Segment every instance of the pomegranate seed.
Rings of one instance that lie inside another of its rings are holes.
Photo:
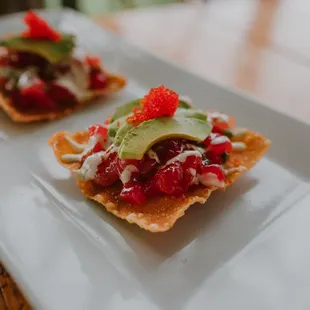
[[[203,166],[202,165],[201,170],[199,179],[202,184],[207,187],[214,186],[222,188],[225,187],[225,175],[223,170],[221,166],[220,165],[212,164],[213,165]]]
[[[159,143],[154,146],[153,148],[159,158],[161,163],[165,163],[170,159],[176,156],[182,152],[185,148],[185,140],[179,139],[170,139]]]
[[[156,181],[156,185],[157,187],[160,191],[169,195],[178,196],[185,192],[184,191],[184,190],[182,182],[183,182],[183,170],[180,164],[181,163],[176,162],[174,163],[169,165],[165,167],[158,170],[154,177]]]
[[[116,153],[112,153],[108,156],[107,160],[103,161],[98,167],[94,180],[95,183],[102,186],[106,187],[111,185],[116,182],[119,178],[118,172],[117,169],[117,153],[115,152]]]
[[[54,101],[58,103],[74,103],[76,100],[75,96],[67,89],[59,85],[55,84],[51,84],[48,91],[48,96]]]
[[[148,179],[144,185],[144,193],[146,197],[148,197],[157,196],[161,194],[156,184],[156,179],[153,177],[152,177]]]
[[[60,41],[61,39],[61,35],[57,32],[42,18],[32,11],[28,11],[24,17],[24,21],[28,28],[25,32],[22,33],[22,36],[26,38],[37,39],[48,39],[52,41]]]
[[[182,165],[184,172],[184,191],[187,191],[190,186],[195,183],[195,179],[197,179],[198,182],[197,175],[197,170],[198,172],[201,168],[202,161],[201,157],[196,156],[192,155],[193,156],[188,156],[185,161]]]
[[[152,172],[157,165],[158,164],[156,160],[151,158],[146,154],[141,161],[140,165],[140,169],[139,169],[141,174],[144,175]]]
[[[89,135],[92,136],[93,136],[98,134],[104,137],[106,137],[108,133],[108,131],[107,127],[100,124],[95,124],[91,126],[88,129]]]
[[[232,151],[232,146],[231,142],[228,137],[225,136],[217,133],[212,133],[205,139],[204,143],[209,151],[213,153],[214,155],[219,156],[223,154],[224,153],[230,154]]]
[[[107,74],[106,74],[100,70],[95,69],[95,70],[93,69],[90,74],[90,89],[96,90],[98,89],[102,89],[106,87],[108,81],[108,77]]]
[[[101,62],[100,58],[95,56],[91,56],[87,55],[86,57],[85,55],[85,61],[87,65],[93,68],[97,68],[100,67],[101,63]]]
[[[48,96],[45,90],[45,84],[40,80],[36,80],[31,86],[21,89],[20,92],[21,96],[33,106],[33,107],[41,109],[51,110],[57,108],[57,104],[50,98]]]
[[[121,174],[126,167],[127,166],[132,165],[134,166],[139,170],[141,162],[140,160],[122,160],[118,158],[117,163],[117,167],[119,175]]]
[[[129,204],[140,205],[144,204],[146,201],[146,199],[143,191],[142,184],[138,182],[134,182],[134,184],[132,184],[124,185],[122,190],[120,194],[120,198]]]

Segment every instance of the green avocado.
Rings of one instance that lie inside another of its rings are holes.
[[[190,104],[183,100],[180,100],[179,104],[179,108],[186,109],[192,109],[192,106]]]
[[[121,117],[112,122],[109,126],[108,135],[111,137],[115,137],[117,133],[124,123],[125,123],[128,116],[127,115],[122,117]]]
[[[111,119],[112,122],[122,117],[126,116],[132,112],[133,108],[138,107],[140,104],[141,99],[136,99],[138,100],[131,101],[117,108]]]
[[[114,142],[114,144],[118,146],[121,145],[122,142],[128,131],[132,129],[133,127],[133,125],[129,123],[125,122],[119,129],[116,134]]]
[[[125,136],[120,146],[118,153],[121,159],[134,159],[141,160],[148,149],[149,149],[155,144],[160,141],[171,138],[183,138],[195,141],[203,141],[208,136],[211,131],[211,126],[204,121],[198,119],[178,117],[170,118],[172,117],[163,117],[154,119],[144,122],[137,126],[130,129]]]
[[[5,47],[12,50],[28,52],[33,53],[39,55],[44,58],[51,63],[57,63],[71,55],[73,49],[75,45],[75,37],[70,34],[62,34],[61,40],[56,42],[48,40],[34,40],[17,36],[9,37],[0,41],[0,46]]]
[[[194,109],[190,109],[178,108],[175,113],[175,117],[181,117],[192,118],[199,119],[205,121],[207,120],[207,116],[206,115],[203,111]]]

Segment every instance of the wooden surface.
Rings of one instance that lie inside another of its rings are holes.
[[[142,47],[180,64],[187,69],[221,84],[247,91],[266,104],[277,110],[290,114],[309,123],[310,115],[310,51],[310,37],[308,33],[310,26],[310,0],[209,0],[195,4],[183,4],[163,6],[154,8],[129,11],[108,17],[96,18],[99,23]],[[2,294],[0,298],[0,310],[30,309],[13,282],[0,265],[0,283]]]

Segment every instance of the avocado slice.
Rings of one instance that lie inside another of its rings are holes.
[[[138,107],[140,104],[141,99],[136,99],[138,100],[131,101],[121,106],[116,108],[116,110],[111,119],[112,122],[124,116],[126,116],[132,112],[133,108]]]
[[[71,54],[75,44],[75,36],[70,34],[62,34],[61,40],[56,42],[48,40],[34,40],[17,36],[9,37],[0,41],[0,46],[5,47],[12,50],[28,52],[33,53],[39,55],[44,58],[51,63],[57,63],[66,58]]]
[[[178,108],[175,113],[176,118],[177,117],[181,117],[192,118],[199,119],[205,121],[207,120],[207,116],[203,111],[194,109],[190,109]]]
[[[133,128],[133,125],[129,123],[125,122],[119,129],[116,134],[114,142],[114,144],[118,146],[121,145],[121,144],[127,133],[127,132]]]
[[[125,123],[128,116],[126,115],[117,119],[109,125],[108,135],[111,137],[115,137],[117,133],[120,129],[124,123]]]
[[[211,126],[204,121],[192,118],[174,117],[175,118],[167,117],[163,117],[144,122],[137,126],[130,129],[125,136],[120,146],[118,153],[121,159],[134,159],[141,160],[146,152],[155,144],[160,141],[171,138],[183,138],[195,141],[203,141],[208,136],[211,131]]]
[[[186,109],[192,109],[192,106],[190,104],[183,100],[180,100],[179,104],[179,108]]]

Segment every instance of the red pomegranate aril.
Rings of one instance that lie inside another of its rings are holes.
[[[51,98],[49,98],[45,90],[45,85],[43,81],[39,80],[35,82],[30,86],[25,88],[20,89],[20,94],[22,98],[23,96],[25,100],[29,102],[29,103],[32,107],[41,109],[50,110],[54,109],[58,106],[57,105]]]
[[[212,133],[205,139],[204,143],[206,146],[209,152],[211,152],[218,156],[222,155],[224,153],[228,153],[229,155],[232,151],[232,146],[231,142],[228,137],[225,136],[217,133]]]
[[[202,166],[199,179],[202,184],[207,187],[214,186],[222,188],[225,187],[225,175],[223,170],[221,166],[219,165],[214,164],[206,166]]]
[[[158,170],[154,177],[156,181],[156,185],[159,190],[164,193],[169,195],[178,196],[184,193],[183,178],[183,170],[180,164],[181,163],[176,162]]]
[[[113,153],[109,155],[109,157],[98,166],[96,174],[94,180],[95,183],[104,187],[110,186],[111,185],[116,182],[119,178],[116,162],[117,162],[117,153]]]
[[[130,204],[137,205],[141,205],[145,203],[146,202],[146,198],[144,194],[142,184],[138,182],[134,182],[133,184],[126,184],[124,185],[120,194],[120,198],[126,202]]]
[[[123,160],[119,158],[118,157],[117,164],[117,168],[119,175],[120,175],[127,166],[135,166],[139,171],[140,165],[140,161],[138,160]]]
[[[145,175],[152,172],[157,165],[158,164],[156,160],[152,158],[151,158],[146,154],[143,158],[140,163],[140,165],[139,169],[141,174],[144,175]]]
[[[190,186],[194,183],[197,175],[197,171],[201,170],[202,158],[197,156],[191,155],[192,156],[188,156],[185,161],[182,165],[184,173],[184,183],[183,181],[184,187],[184,191],[187,191]]]
[[[76,97],[67,89],[59,85],[55,84],[51,84],[47,92],[49,97],[54,101],[60,103],[73,103],[76,101]]]
[[[98,134],[104,137],[106,137],[108,133],[108,130],[106,126],[102,126],[101,124],[95,124],[91,126],[88,129],[89,135],[92,136],[93,136]]]
[[[180,139],[170,139],[159,143],[154,146],[153,148],[155,152],[159,158],[161,163],[165,163],[169,160],[181,153],[184,150],[185,144],[184,140]]]
[[[156,184],[156,179],[154,177],[151,177],[145,182],[144,187],[144,193],[146,197],[151,197],[160,195],[161,193]]]
[[[106,74],[100,70],[92,70],[90,74],[90,89],[95,89],[93,90],[101,89],[105,88],[107,84],[108,80],[108,78],[107,74]]]

